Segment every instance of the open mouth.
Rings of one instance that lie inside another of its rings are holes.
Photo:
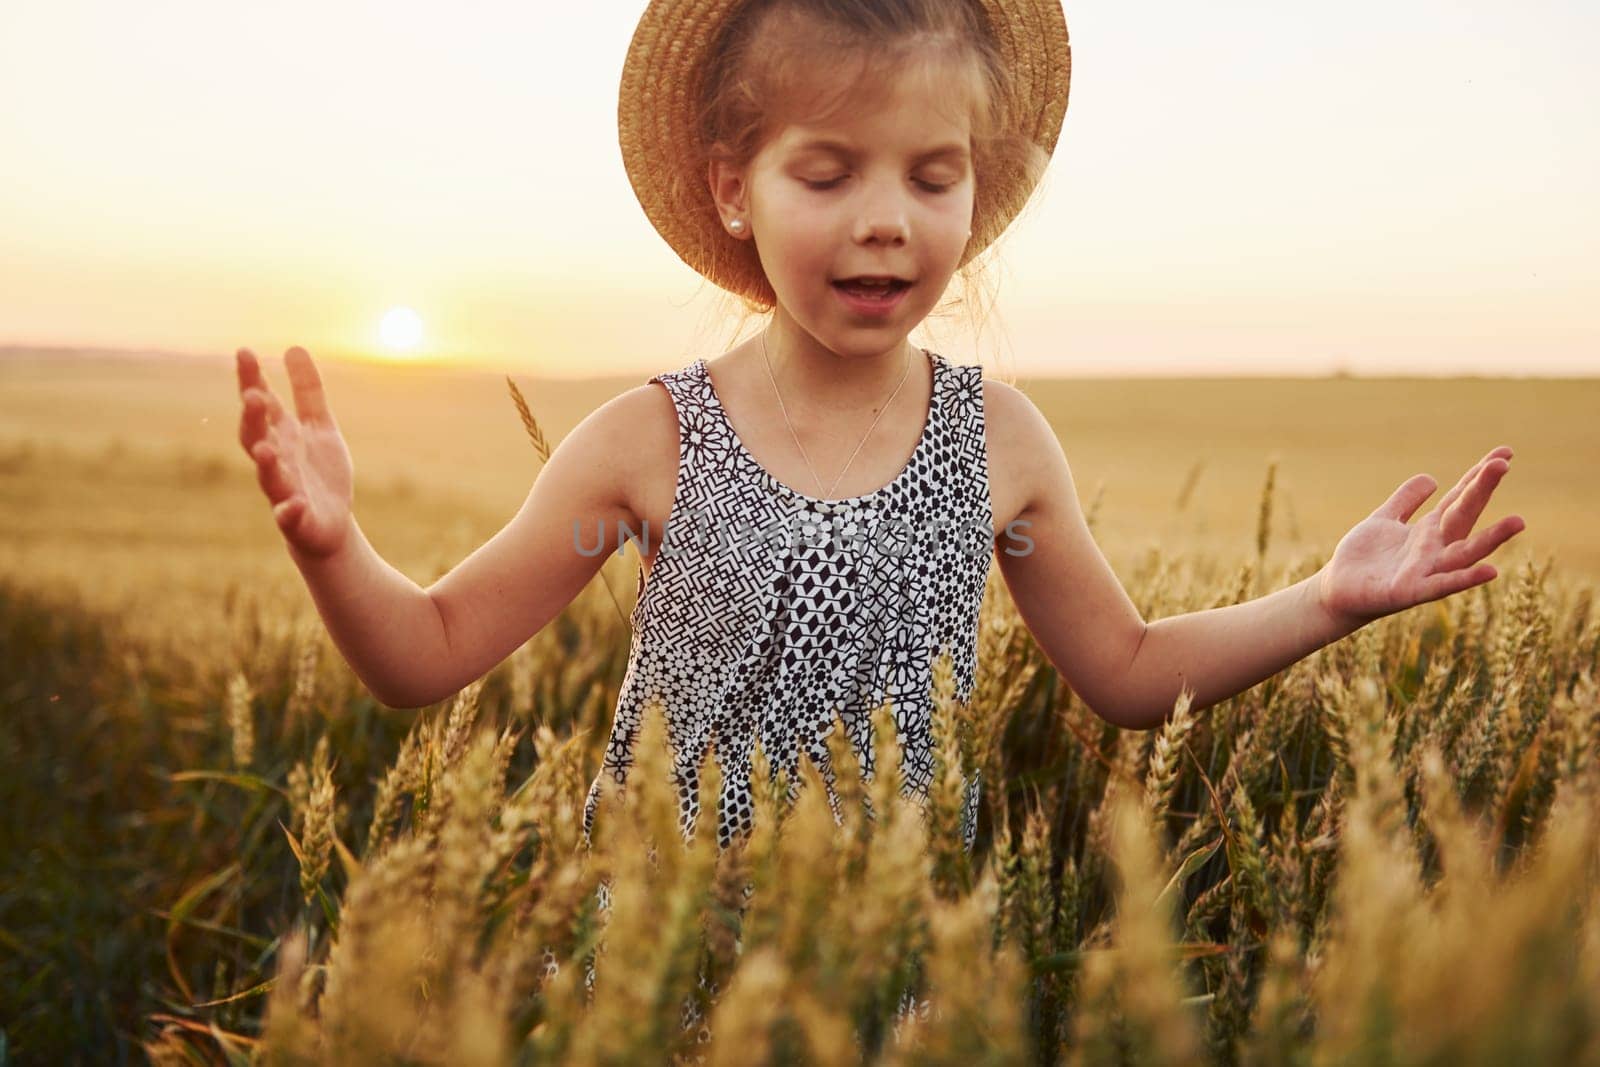
[[[895,280],[886,283],[865,283],[855,278],[831,282],[834,287],[859,300],[886,303],[890,302],[912,285],[911,281]]]

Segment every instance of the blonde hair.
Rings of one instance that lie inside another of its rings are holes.
[[[967,108],[971,128],[975,224],[984,226],[996,187],[992,175],[1022,173],[1033,187],[1043,176],[1050,155],[1029,137],[1013,131],[1008,110],[1016,95],[1012,72],[1003,63],[986,16],[975,0],[751,0],[724,26],[698,94],[702,163],[718,158],[739,169],[748,165],[771,138],[788,124],[824,121],[860,100],[874,84],[902,76],[920,77],[931,94]],[[995,236],[974,229],[971,241],[986,251],[957,268],[963,295],[942,303],[929,318],[952,306],[966,309],[975,336],[992,308],[995,289],[983,284]],[[729,240],[719,251],[762,283],[754,296],[725,295],[743,307],[732,334],[736,338],[751,318],[772,312],[777,297],[764,276],[753,242]],[[988,307],[979,315],[979,297]]]

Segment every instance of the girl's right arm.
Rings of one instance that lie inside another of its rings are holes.
[[[381,702],[392,707],[420,708],[446,698],[493,667],[549,622],[590,580],[611,553],[595,549],[596,523],[606,532],[613,552],[619,522],[638,528],[628,501],[626,439],[637,430],[638,413],[629,402],[641,389],[615,399],[588,416],[554,450],[517,515],[500,532],[426,590],[381,559],[350,513],[353,479],[349,453],[326,402],[320,378],[307,352],[290,348],[285,360],[295,396],[296,414],[287,413],[266,384],[252,353],[242,348],[236,357],[242,402],[241,444],[256,462],[260,482],[288,548],[337,647],[358,677]]]

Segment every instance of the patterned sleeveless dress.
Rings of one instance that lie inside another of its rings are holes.
[[[680,450],[674,498],[655,562],[632,614],[633,641],[602,766],[588,792],[583,814],[584,841],[589,844],[605,773],[624,784],[647,700],[663,701],[681,805],[680,830],[689,837],[699,816],[699,759],[711,744],[722,775],[716,822],[719,850],[752,828],[751,755],[757,740],[773,765],[789,771],[793,797],[801,752],[816,762],[835,804],[826,738],[838,716],[866,775],[872,773],[871,713],[887,698],[893,701],[897,740],[903,748],[904,793],[925,799],[932,774],[932,665],[942,648],[953,658],[957,700],[969,700],[975,680],[979,615],[994,542],[982,403],[982,369],[923,350],[932,367],[932,401],[912,457],[892,481],[869,494],[829,501],[802,494],[773,478],[744,447],[723,408],[703,360],[648,379],[666,386],[677,411]],[[961,831],[965,849],[972,849],[981,784],[976,773],[964,788]],[[909,990],[899,1006],[899,1018],[929,1011]],[[601,911],[609,907],[610,886],[602,880],[596,893]],[[690,999],[684,1003],[684,1027],[701,1022]],[[593,992],[596,959],[587,956],[585,986]]]
[[[975,676],[979,612],[994,540],[984,435],[981,367],[956,364],[923,349],[932,366],[932,402],[912,457],[893,481],[866,495],[829,501],[805,495],[774,479],[744,447],[722,407],[703,360],[650,379],[667,387],[678,416],[680,457],[674,499],[655,563],[632,614],[633,642],[600,775],[625,781],[646,700],[663,700],[682,805],[680,830],[691,835],[698,815],[700,759],[712,743],[723,778],[716,816],[719,849],[752,828],[751,755],[755,742],[794,782],[802,750],[816,763],[833,794],[826,740],[837,714],[866,773],[872,770],[870,713],[887,698],[893,701],[898,742],[904,747],[905,791],[925,798],[932,772],[932,664],[942,648],[953,656],[958,700],[969,699]],[[966,782],[961,829],[965,848],[972,848],[980,782]],[[590,787],[582,820],[588,841],[601,791],[599,774]]]

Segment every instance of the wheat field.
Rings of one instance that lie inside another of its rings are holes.
[[[982,611],[978,685],[958,704],[946,663],[935,675],[937,764],[926,805],[900,794],[890,708],[877,716],[876,775],[861,780],[847,746],[832,746],[841,804],[833,811],[810,762],[792,779],[758,762],[756,833],[719,854],[706,820],[685,840],[657,716],[649,716],[627,791],[607,791],[593,849],[581,849],[581,801],[599,765],[628,649],[634,561],[619,555],[559,618],[455,698],[413,713],[377,705],[338,656],[282,546],[238,442],[232,362],[12,357],[0,359],[0,642],[5,670],[0,907],[0,1062],[315,1063],[1242,1063],[1600,1063],[1600,622],[1593,617],[1596,427],[1600,382],[1164,381],[1026,383],[1065,446],[1097,539],[1147,620],[1234,602],[1288,585],[1317,567],[1342,533],[1417,470],[1446,484],[1492,445],[1513,444],[1517,463],[1483,521],[1516,511],[1529,528],[1496,557],[1496,582],[1371,624],[1234,698],[1197,711],[1180,699],[1161,729],[1120,731],[1090,713],[1042,658],[994,571]],[[540,468],[511,385],[550,444],[626,381],[557,383],[401,368],[332,366],[323,375],[357,463],[356,511],[375,548],[425,586],[509,519]],[[984,788],[973,852],[958,841],[959,782],[977,771]],[[706,762],[700,810],[714,810],[715,763]]]

